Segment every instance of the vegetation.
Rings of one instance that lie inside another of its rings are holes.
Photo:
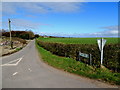
[[[11,33],[12,37],[16,37],[24,39],[33,39],[34,37],[34,33],[31,31],[11,31]],[[5,31],[3,33],[2,31],[2,36],[10,37],[8,36],[10,36],[9,32]]]
[[[21,43],[26,44],[27,43],[26,40],[16,37],[12,37],[12,41],[14,42],[15,41],[19,41]],[[1,42],[8,41],[11,39],[8,37],[2,37],[3,39],[2,38]]]
[[[31,31],[11,31],[12,41],[11,43],[10,38],[10,32],[6,30],[2,29],[0,32],[0,35],[2,35],[1,42],[2,43],[0,43],[2,47],[4,50],[3,49],[4,53],[3,51],[2,56],[8,55],[16,52],[22,49],[27,43],[27,41],[25,40],[29,39],[33,39],[35,37],[33,32]],[[9,47],[10,46],[12,47]]]
[[[38,38],[39,36],[39,34],[35,34],[35,38]]]
[[[22,47],[18,48],[16,48],[16,51],[18,51],[22,49]]]
[[[51,42],[43,41],[42,37],[41,39],[37,39],[37,43],[42,47],[54,54],[61,56],[72,58],[73,58],[73,59],[78,61],[79,59],[78,54],[79,56],[79,51],[83,53],[90,54],[92,54],[92,66],[99,67],[100,67],[100,51],[97,44],[69,44],[59,43],[55,43]],[[120,60],[119,56],[120,50],[119,44],[106,44],[104,48],[104,56],[103,65],[109,69],[115,72],[120,72]],[[89,59],[82,57],[80,57],[80,60],[85,63],[88,64],[90,63]],[[65,39],[64,37],[63,39]]]
[[[120,85],[120,73],[114,73],[105,68],[96,68],[83,63],[75,60],[71,58],[61,57],[54,55],[48,51],[39,46],[37,42],[36,41],[36,46],[38,50],[41,55],[43,60],[50,65],[58,68],[68,72],[73,73],[84,76],[91,78],[102,80],[106,81],[111,83]]]
[[[47,42],[59,43],[70,44],[97,44],[97,39],[101,39],[99,38],[38,38],[42,41]],[[107,39],[107,44],[114,44],[118,43],[118,38],[105,38],[103,39]]]

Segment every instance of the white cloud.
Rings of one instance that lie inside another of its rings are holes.
[[[17,1],[19,0],[2,0],[2,2],[84,2],[86,0],[23,0]]]
[[[118,36],[118,35],[120,32],[118,30],[118,26],[109,26],[107,27],[101,27],[106,30],[100,33],[104,34],[102,35],[111,36]]]
[[[40,26],[43,25],[48,25],[50,24],[45,24],[37,22],[34,22],[29,20],[21,19],[11,19],[11,24],[12,30],[19,30],[32,29],[34,30],[39,29]],[[4,29],[8,28],[8,24],[7,26],[8,23],[6,22],[2,22],[2,24]]]
[[[107,27],[101,27],[105,29],[104,31],[92,33],[84,33],[80,34],[76,33],[71,34],[57,33],[38,33],[41,35],[46,35],[50,36],[48,35],[54,36],[67,37],[118,37],[118,33],[119,35],[120,33],[118,30],[118,26],[111,26]],[[107,29],[107,30],[106,31],[106,29]]]
[[[118,26],[110,26],[106,27],[101,27],[101,29],[113,30],[118,30]]]
[[[16,12],[16,8],[13,8],[16,6],[11,3],[2,3],[2,13],[9,14],[15,14]]]
[[[80,34],[80,36],[85,37],[83,36],[96,37],[118,37],[118,33],[119,35],[120,33],[118,30],[118,26],[109,26],[107,27],[103,27],[101,28],[105,30],[104,31],[92,33],[87,33],[89,34],[85,33],[87,34]]]
[[[81,3],[69,2],[43,2],[45,3],[41,2],[42,3],[38,2],[39,3],[35,2],[5,2],[3,3],[2,4],[2,8],[3,6],[2,11],[4,15],[4,13],[7,14],[16,14],[20,13],[17,11],[22,10],[24,12],[26,12],[26,14],[29,13],[37,13],[37,14],[41,13],[56,12],[73,12],[80,11],[80,6],[82,5]]]
[[[104,31],[92,33],[79,34],[79,36],[84,37],[86,36],[91,37],[118,37],[118,33],[119,35],[120,33],[118,30],[118,26],[109,26],[107,27],[103,27],[101,28],[105,30]],[[77,34],[77,36],[78,36],[78,35]]]
[[[114,34],[118,34],[118,30],[111,30],[110,33]]]
[[[2,5],[2,15],[4,16],[1,16],[5,18],[3,20],[5,21],[2,21],[3,25],[2,27],[5,28],[3,27],[7,28],[8,26],[6,21],[4,20],[7,19],[9,17],[10,19],[15,18],[17,18],[19,16],[21,19],[15,19],[11,21],[13,21],[12,25],[13,24],[15,29],[19,29],[30,28],[34,29],[39,28],[37,27],[41,25],[41,24],[37,22],[27,21],[29,20],[23,19],[21,17],[24,17],[25,19],[26,16],[32,19],[37,19],[38,16],[42,14],[40,13],[60,13],[58,12],[70,13],[80,11],[80,8],[82,4],[81,3],[65,2],[43,2],[45,3],[41,2],[3,2]]]
[[[2,0],[2,2],[119,2],[119,0],[18,0],[20,1],[16,0]]]
[[[87,2],[119,2],[119,0],[84,0]]]
[[[44,3],[45,9],[48,9],[48,12],[73,12],[81,10],[80,9],[80,5],[82,4],[78,3]]]

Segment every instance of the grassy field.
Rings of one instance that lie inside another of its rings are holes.
[[[61,69],[65,71],[79,75],[80,75],[91,78],[96,79],[103,80],[111,83],[120,85],[120,73],[113,73],[109,70],[106,68],[95,68],[86,64],[83,63],[75,60],[71,58],[61,57],[54,55],[48,51],[44,49],[41,47],[36,43],[36,48],[37,46],[38,51],[42,57],[43,60],[50,65],[57,68]]]
[[[101,39],[99,38],[38,38],[41,40],[47,42],[55,42],[69,44],[97,44],[97,39]],[[118,38],[103,38],[107,40],[107,44],[112,44],[110,43],[114,44],[118,43]]]

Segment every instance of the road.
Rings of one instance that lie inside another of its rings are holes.
[[[39,56],[37,51],[35,47],[35,42],[33,39],[27,46],[21,50],[20,51],[8,56],[3,57],[2,60],[2,66],[1,64],[2,70],[2,87],[5,88],[117,88],[117,86],[114,86],[110,85],[94,80],[89,79],[84,77],[79,76],[68,73],[54,68],[44,63]]]

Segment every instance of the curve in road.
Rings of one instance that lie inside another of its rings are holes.
[[[54,68],[48,65],[43,62],[42,61],[38,55],[37,51],[35,47],[35,40],[32,40],[27,46],[21,50],[20,51],[8,56],[3,57],[2,60],[2,66],[1,64],[2,70],[2,87],[5,88],[117,88],[117,86],[110,85],[94,80],[89,79],[79,76],[70,74]]]

